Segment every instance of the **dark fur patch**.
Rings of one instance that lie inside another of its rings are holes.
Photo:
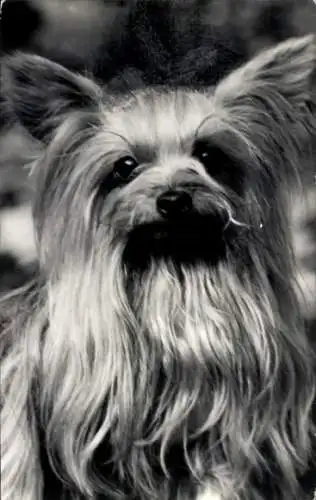
[[[175,262],[182,262],[193,263],[197,261],[209,262],[207,264],[216,264],[220,258],[224,258],[226,247],[226,240],[230,231],[223,231],[225,223],[220,217],[214,214],[213,216],[207,216],[185,217],[183,221],[163,222],[142,225],[133,230],[129,237],[124,256],[127,263],[133,267],[140,268],[144,268],[153,257],[155,259],[164,258],[170,259]]]

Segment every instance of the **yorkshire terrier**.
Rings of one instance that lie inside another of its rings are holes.
[[[2,88],[8,108],[41,146],[41,153],[31,172],[35,187],[34,214],[40,273],[31,285],[10,295],[2,305],[2,413],[1,430],[2,500],[82,499],[153,500],[293,500],[313,498],[302,481],[312,466],[315,434],[311,408],[315,399],[315,359],[304,329],[297,294],[287,200],[293,182],[299,179],[301,154],[316,129],[312,78],[316,65],[316,44],[312,35],[288,40],[258,55],[226,77],[214,88],[193,89],[170,86],[150,86],[114,95],[98,83],[39,56],[20,54],[9,56],[3,64]]]

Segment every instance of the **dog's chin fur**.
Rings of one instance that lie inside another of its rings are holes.
[[[151,262],[156,260],[160,261],[169,260],[173,262],[176,268],[181,263],[193,264],[199,262],[203,262],[205,266],[214,266],[227,256],[227,251],[228,239],[232,240],[233,234],[233,228],[229,226],[222,232],[222,222],[212,215],[210,216],[195,216],[191,222],[187,216],[184,221],[176,220],[171,222],[159,221],[152,223],[142,224],[132,230],[128,236],[126,247],[124,251],[123,258],[128,268],[136,272],[140,272],[148,267]]]

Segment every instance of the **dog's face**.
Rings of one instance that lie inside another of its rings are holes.
[[[212,96],[186,91],[167,91],[151,90],[130,98],[120,109],[104,114],[104,123],[97,142],[103,148],[105,169],[99,170],[100,178],[92,195],[89,218],[92,222],[97,219],[100,225],[111,225],[113,237],[125,242],[124,261],[128,264],[144,268],[150,259],[170,259],[180,263],[185,261],[191,263],[203,259],[214,265],[225,256],[233,226],[238,227],[237,212],[241,211],[247,197],[242,181],[251,158],[231,133],[231,137],[219,119],[220,112],[215,109]]]
[[[99,132],[93,139],[90,152],[85,151],[86,158],[93,154],[98,155],[98,166],[91,163],[91,176],[86,185],[88,189],[85,194],[87,201],[86,221],[88,230],[94,226],[101,232],[111,233],[113,244],[117,241],[125,244],[123,259],[126,264],[144,268],[151,259],[170,259],[180,263],[205,259],[214,265],[225,256],[226,244],[224,240],[238,222],[233,219],[247,196],[243,188],[243,177],[249,161],[246,154],[242,155],[242,144],[233,146],[234,135],[230,139],[224,127],[218,131],[217,114],[210,96],[192,92],[178,91],[148,90],[130,98],[115,110],[105,110]],[[90,176],[87,170],[81,175]]]
[[[246,260],[249,241],[270,253],[275,242],[273,226],[281,224],[280,188],[296,171],[297,144],[303,140],[308,120],[307,106],[311,98],[309,85],[314,63],[314,46],[310,37],[293,42],[288,42],[256,59],[230,76],[214,90],[199,92],[181,90],[153,89],[144,90],[132,95],[113,99],[91,82],[47,61],[36,57],[18,56],[8,62],[3,80],[15,112],[33,135],[51,144],[37,172],[37,212],[39,239],[45,232],[46,246],[51,254],[61,248],[60,243],[66,234],[68,248],[72,234],[74,247],[79,248],[83,231],[86,241],[91,230],[107,231],[113,240],[125,241],[124,259],[135,266],[146,265],[147,259],[165,257],[181,261],[207,260],[212,265],[232,255],[233,261],[241,253]],[[53,242],[43,228],[48,221],[56,227]],[[76,216],[62,217],[60,209]]]
[[[101,448],[124,486],[132,484],[132,491],[141,498],[173,498],[168,475],[178,476],[177,467],[193,482],[212,477],[224,499],[245,499],[249,481],[256,491],[266,465],[265,450],[271,455],[281,482],[271,487],[283,500],[298,491],[295,471],[308,461],[310,449],[310,426],[308,422],[314,386],[309,349],[302,334],[293,286],[293,266],[284,192],[299,171],[299,153],[314,125],[311,83],[316,57],[313,37],[288,41],[264,53],[230,75],[214,89],[192,90],[160,88],[145,89],[123,96],[110,96],[93,82],[39,57],[18,55],[6,60],[3,73],[3,86],[9,107],[33,136],[43,144],[43,153],[33,172],[36,189],[34,210],[41,266],[47,281],[48,323],[39,360],[44,389],[40,404],[48,440],[63,466],[67,478],[82,494],[91,495],[98,489],[101,481],[88,473]],[[179,448],[181,457],[179,464],[174,458]]]

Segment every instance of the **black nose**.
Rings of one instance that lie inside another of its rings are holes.
[[[162,193],[157,199],[156,203],[158,212],[165,218],[172,218],[180,216],[184,213],[190,211],[192,208],[192,200],[191,196],[188,192],[181,190],[169,190]]]

